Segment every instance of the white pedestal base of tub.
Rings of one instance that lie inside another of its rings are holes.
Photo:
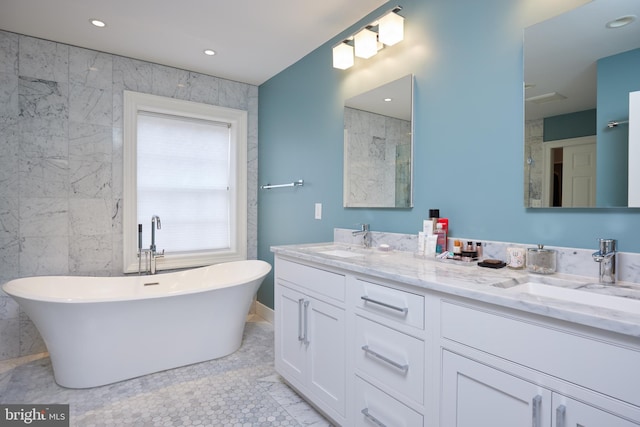
[[[50,354],[56,382],[63,387],[86,388],[103,385],[151,373],[226,356],[240,348],[246,318],[254,295],[271,266],[264,261],[248,260],[221,264],[178,272],[148,276],[115,277],[111,278],[54,276],[25,278],[11,281],[4,285],[4,291],[15,298],[40,332]]]

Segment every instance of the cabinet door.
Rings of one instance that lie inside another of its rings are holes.
[[[345,316],[344,310],[312,298],[307,308],[308,330],[307,338],[308,342],[308,384],[312,392],[341,415],[345,415],[346,377],[345,348],[346,333]]]
[[[555,393],[553,395],[553,427],[638,427],[639,424],[633,423],[610,413]]]
[[[277,284],[275,288],[275,364],[279,373],[289,381],[297,381],[302,385],[305,379],[306,355],[306,345],[303,338],[304,334],[303,312],[306,299],[305,295],[301,293]]]
[[[476,427],[480,426],[507,427],[531,426],[536,427],[550,427],[551,417],[551,392],[528,382],[483,364],[447,351],[443,351],[442,366],[441,427]]]

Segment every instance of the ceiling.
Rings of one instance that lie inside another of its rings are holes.
[[[530,101],[525,103],[526,119],[530,120],[596,108],[596,80],[597,74],[596,63],[599,59],[640,47],[640,0],[593,0],[585,5],[527,28],[524,37],[524,82],[531,87],[525,90],[525,99],[557,92],[566,98],[540,104]],[[636,15],[636,21],[624,27],[612,29],[605,27],[608,22],[627,15]]]
[[[181,0],[0,0],[0,29],[40,38],[202,73],[255,85],[259,85],[297,61],[384,4],[387,0],[324,0],[320,1],[280,0]],[[108,24],[103,28],[95,28],[88,20],[96,18]],[[202,52],[206,49],[213,49],[217,55],[207,56]]]

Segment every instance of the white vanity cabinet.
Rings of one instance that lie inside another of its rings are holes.
[[[286,260],[277,259],[275,271],[275,369],[293,386],[327,414],[339,422],[344,422],[346,407],[346,372],[345,349],[346,332],[344,302],[346,276]]]
[[[516,317],[511,313],[447,301],[441,303],[441,355],[442,377],[440,425],[461,427],[485,425],[510,427],[515,426],[554,427],[628,427],[640,425],[640,388],[640,350],[604,336],[591,336],[586,329],[529,317]]]
[[[347,299],[350,326],[354,339],[349,341],[348,355],[353,360],[354,399],[351,411],[354,426],[422,426],[424,413],[426,356],[424,335],[425,315],[425,296],[380,282],[374,282],[353,276],[347,276]]]
[[[494,289],[484,295],[482,285],[469,278],[470,267],[464,267],[464,273],[452,269],[441,274],[448,284],[438,283],[438,270],[417,259],[415,265],[398,253],[398,274],[393,275],[393,258],[379,258],[387,262],[379,274],[373,263],[331,261],[286,251],[288,256],[275,255],[275,363],[277,371],[310,402],[341,426],[535,427],[640,427],[640,340],[635,333],[627,333],[626,325],[612,325],[623,314],[594,309],[581,314],[570,306],[567,311],[549,315],[552,306],[531,310],[526,300],[511,301],[500,297]],[[426,273],[435,278],[423,285],[414,278]],[[461,286],[455,285],[456,273],[461,279]]]

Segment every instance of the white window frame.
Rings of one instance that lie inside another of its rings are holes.
[[[247,112],[239,110],[124,90],[123,136],[123,273],[138,273],[137,192],[137,112],[142,111],[229,123],[231,135],[231,159],[235,160],[236,186],[230,189],[233,193],[231,215],[231,249],[206,252],[201,251],[176,254],[166,253],[164,257],[157,260],[157,270],[163,270],[195,267],[219,263],[247,259]],[[158,250],[162,250],[162,229],[156,232]],[[147,223],[143,224],[143,233],[150,233],[151,217]],[[164,227],[170,225],[162,223]]]

